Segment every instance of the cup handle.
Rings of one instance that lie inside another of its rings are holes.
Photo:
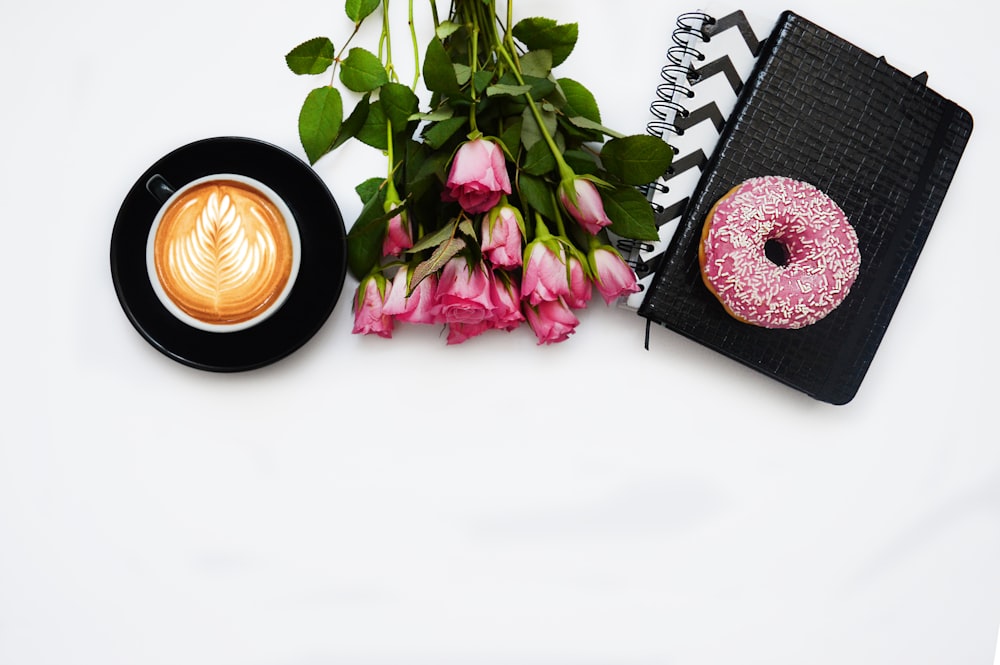
[[[147,191],[162,204],[166,202],[174,193],[175,189],[159,174],[155,174],[149,178],[146,184]]]

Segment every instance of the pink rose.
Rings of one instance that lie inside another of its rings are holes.
[[[552,301],[570,293],[568,273],[564,248],[559,244],[557,252],[541,240],[536,240],[527,248],[522,283],[522,297],[528,300],[534,306],[543,301]]]
[[[634,271],[626,264],[617,251],[610,247],[604,246],[592,250],[589,259],[593,272],[596,276],[595,283],[604,300],[609,304],[618,297],[640,291]]]
[[[473,214],[485,212],[496,206],[502,195],[511,193],[511,186],[502,149],[491,141],[480,138],[464,143],[458,150],[454,158],[442,197],[445,201],[457,201],[466,212]]]
[[[492,326],[498,329],[509,331],[518,327],[526,319],[521,311],[519,290],[516,284],[504,274],[494,273],[491,280],[491,295],[494,306],[490,319]]]
[[[600,229],[611,224],[611,220],[606,215],[600,195],[595,185],[590,181],[581,177],[577,177],[570,180],[563,180],[559,186],[558,193],[561,202],[571,216],[587,231],[592,234],[598,233]]]
[[[397,272],[394,278],[383,308],[383,313],[392,316],[398,321],[419,324],[430,324],[438,322],[439,318],[436,297],[436,292],[437,277],[432,274],[420,281],[409,297],[405,296],[409,288],[409,266],[403,266]]]
[[[447,345],[452,345],[459,344],[473,337],[475,337],[490,329],[490,324],[486,320],[478,323],[452,323],[448,325]]]
[[[526,313],[527,321],[537,337],[539,345],[557,343],[565,340],[574,333],[575,329],[579,322],[568,306],[561,300],[557,300],[539,303],[536,307],[526,307]]]
[[[492,209],[488,216],[483,218],[481,231],[482,241],[481,247],[483,252],[494,266],[509,268],[520,266],[522,262],[522,236],[519,223],[520,213],[514,208],[507,205]]]
[[[478,324],[487,321],[494,307],[490,293],[490,280],[485,267],[482,263],[470,266],[465,258],[459,256],[449,260],[442,270],[437,289],[437,302],[442,320],[449,324]]]
[[[382,251],[383,256],[399,256],[403,252],[413,246],[412,234],[407,213],[404,211],[394,216],[389,220],[385,236],[383,240]]]
[[[387,338],[392,337],[393,323],[392,317],[384,313],[383,308],[390,286],[381,275],[377,274],[362,281],[358,288],[354,301],[355,322],[352,332],[356,334],[374,334]]]
[[[591,283],[586,274],[582,263],[575,256],[571,256],[568,261],[569,271],[569,292],[564,298],[567,305],[573,309],[580,309],[586,307],[592,295],[592,290]]]

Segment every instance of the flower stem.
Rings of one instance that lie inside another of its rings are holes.
[[[558,232],[561,237],[568,238],[563,218],[559,211],[560,207],[556,198],[555,194],[550,192],[551,199],[552,201],[554,214]]]
[[[546,127],[540,110],[529,92],[523,95],[526,100],[542,136],[546,142],[557,164],[562,179],[570,179],[576,176],[575,172],[568,165],[563,158],[561,152]],[[526,84],[515,61],[505,44],[498,41],[496,48],[501,57],[506,61],[515,77],[520,85]],[[507,11],[510,12],[510,4]]]
[[[354,25],[354,30],[334,57],[331,72],[331,80],[330,87],[334,86],[336,79],[336,74],[337,68],[341,61],[344,53],[351,42],[359,32],[361,24],[360,21]]]
[[[391,35],[389,21],[389,0],[382,0],[383,10],[383,19],[382,34],[380,40],[380,57],[382,54],[382,48],[384,44],[385,65],[385,69],[391,81],[398,81],[392,60]]]
[[[395,168],[393,152],[393,135],[392,122],[387,119],[386,126],[387,124],[387,156],[388,170],[386,192],[386,212],[399,203],[399,195],[394,185],[394,174]]]
[[[478,45],[480,33],[479,16],[477,11],[472,17],[472,30],[471,45],[470,68],[470,79],[472,103],[470,106],[469,117],[471,130],[470,135],[479,135],[476,118],[476,109],[478,101],[475,82],[475,75],[478,69]]]
[[[419,82],[420,74],[420,63],[419,44],[414,22],[413,5],[413,0],[408,0],[408,20],[413,48],[414,62],[414,76],[411,88],[415,90]],[[432,5],[434,4],[432,0]]]

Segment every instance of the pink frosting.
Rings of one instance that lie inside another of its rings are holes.
[[[765,176],[745,181],[720,200],[706,221],[700,252],[703,279],[730,314],[744,322],[769,328],[795,329],[817,322],[834,310],[846,297],[858,274],[861,262],[856,233],[841,209],[827,196],[810,184],[778,176]],[[765,244],[772,239],[783,247],[787,260],[780,266],[765,256]]]

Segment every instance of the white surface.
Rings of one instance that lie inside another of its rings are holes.
[[[282,55],[295,44],[322,33],[341,43],[350,31],[340,2],[184,0],[165,6],[101,0],[87,3],[21,3],[7,8],[0,32],[4,134],[0,160],[4,218],[4,387],[0,475],[0,664],[206,665],[682,663],[691,664],[991,663],[1000,617],[1000,448],[995,428],[997,357],[994,343],[998,228],[994,207],[997,148],[996,21],[973,2],[798,3],[799,13],[906,68],[929,70],[931,86],[970,109],[978,124],[926,248],[860,393],[848,407],[825,406],[658,327],[643,350],[644,323],[630,313],[594,304],[567,344],[538,348],[529,330],[489,335],[450,349],[435,329],[403,328],[392,341],[352,336],[349,291],[319,334],[290,358],[257,372],[222,376],[188,369],[161,356],[132,329],[115,299],[108,267],[108,243],[119,204],[140,172],[177,145],[216,135],[253,135],[301,154],[295,126],[299,104],[315,82],[288,73]],[[631,1],[593,4],[521,0],[516,12],[581,23],[578,48],[558,71],[594,89],[608,126],[639,133],[679,4]],[[350,221],[359,210],[353,186],[384,168],[378,152],[354,145],[317,165]],[[784,3],[755,2],[754,11],[780,12]],[[396,46],[398,66],[407,70],[407,47]]]

